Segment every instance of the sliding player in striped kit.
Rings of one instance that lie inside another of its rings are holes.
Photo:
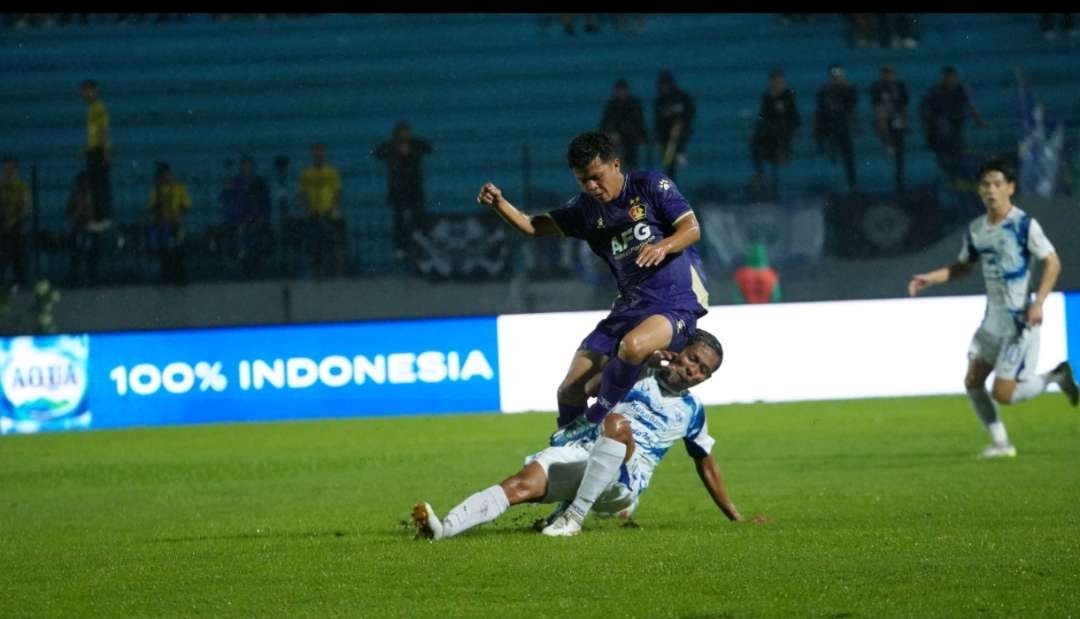
[[[473,494],[440,519],[428,503],[419,501],[412,510],[412,519],[420,538],[437,539],[449,538],[501,516],[510,506],[527,502],[560,503],[560,508],[548,518],[542,531],[546,536],[561,537],[577,535],[586,516],[592,510],[599,515],[627,517],[634,511],[655,470],[675,442],[682,440],[708,493],[729,520],[739,522],[744,520],[727,494],[721,473],[710,452],[715,441],[709,435],[703,405],[688,389],[708,379],[722,364],[723,350],[715,337],[699,329],[680,354],[658,350],[650,359],[646,370],[623,401],[592,432],[559,446],[551,446],[525,459],[525,465],[518,473],[493,486]],[[757,515],[751,521],[759,524],[767,519]],[[596,385],[595,379],[589,386],[590,393]]]
[[[968,274],[980,262],[987,289],[987,308],[983,321],[971,341],[965,385],[975,411],[991,434],[992,442],[981,454],[984,458],[1011,457],[1016,455],[994,403],[1013,404],[1029,399],[1043,392],[1050,383],[1058,384],[1073,406],[1077,406],[1080,394],[1069,363],[1065,360],[1048,373],[1035,374],[1044,301],[1054,287],[1061,271],[1061,262],[1053,246],[1036,220],[1010,202],[1016,189],[1014,168],[1003,161],[992,160],[985,163],[979,170],[979,194],[988,212],[968,225],[957,263],[930,272],[914,275],[907,286],[912,297],[925,288]],[[1033,300],[1029,288],[1031,255],[1044,262],[1041,280]],[[986,393],[985,382],[992,371],[995,376],[991,394]]]

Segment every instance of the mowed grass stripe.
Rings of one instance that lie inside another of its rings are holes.
[[[708,418],[716,455],[736,503],[745,514],[765,513],[773,520],[768,525],[731,525],[711,503],[681,446],[674,446],[642,500],[632,529],[617,521],[590,519],[582,536],[547,540],[529,527],[549,506],[516,506],[495,522],[438,544],[415,540],[405,522],[412,502],[428,499],[442,515],[458,501],[518,470],[524,456],[542,448],[553,426],[553,414],[444,416],[287,423],[189,426],[0,438],[0,614],[6,617],[223,616],[517,617],[576,616],[670,617],[911,616],[1075,616],[1080,585],[1080,414],[1058,394],[1049,394],[1003,412],[1019,458],[981,462],[974,457],[988,440],[964,397],[916,398],[712,407]]]

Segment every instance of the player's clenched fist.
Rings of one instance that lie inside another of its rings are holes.
[[[495,206],[503,196],[500,189],[492,183],[488,182],[482,186],[477,198],[478,203],[488,206]]]

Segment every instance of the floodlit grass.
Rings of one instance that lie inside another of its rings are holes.
[[[547,514],[549,506],[514,507],[499,520],[443,542],[416,541],[405,523],[412,503],[427,499],[441,515],[467,496],[518,470],[523,457],[545,446],[554,415],[466,416],[183,427],[0,438],[0,615],[7,617],[294,617],[298,616],[429,617],[862,617],[1075,616],[1080,606],[1080,415],[1058,394],[1048,394],[1003,413],[1020,456],[1014,460],[978,461],[974,456],[988,440],[964,397],[716,407],[708,412],[717,457],[736,503],[745,515],[764,513],[773,520],[768,525],[732,524],[712,504],[681,447],[676,446],[654,478],[630,527],[591,518],[578,538],[547,539],[531,530],[531,522]]]

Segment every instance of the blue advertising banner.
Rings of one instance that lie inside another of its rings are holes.
[[[498,411],[499,390],[496,317],[483,318],[98,334],[69,336],[23,337],[0,340],[0,377],[4,398],[0,414],[0,433],[211,422]]]
[[[1080,292],[1067,292],[1065,296],[1066,318],[1065,322],[1067,341],[1067,350],[1068,358],[1074,362],[1080,362]]]

